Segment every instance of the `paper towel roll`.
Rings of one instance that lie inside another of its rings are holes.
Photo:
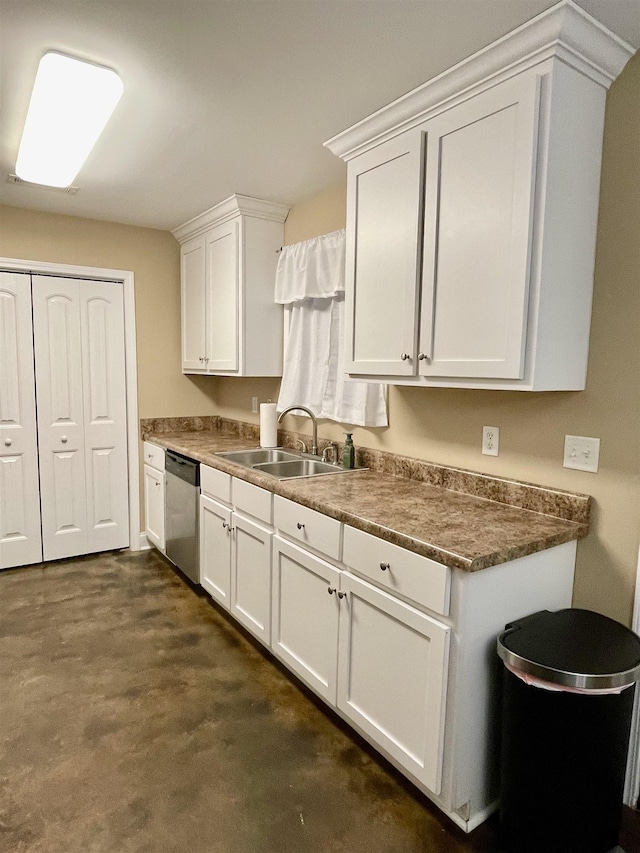
[[[261,447],[269,448],[277,446],[277,420],[276,403],[260,403],[260,443]]]

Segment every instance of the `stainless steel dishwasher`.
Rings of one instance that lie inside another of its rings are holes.
[[[199,464],[172,451],[165,451],[165,515],[166,557],[194,583],[199,584],[198,533],[199,498],[200,491]]]

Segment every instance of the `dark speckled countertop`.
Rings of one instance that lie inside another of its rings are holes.
[[[280,480],[233,463],[215,455],[219,452],[258,446],[255,438],[221,430],[198,429],[172,432],[142,431],[146,439],[240,478],[341,521],[453,568],[476,571],[583,537],[588,531],[589,497],[509,480],[501,480],[470,472],[423,463],[428,473],[423,479],[415,479],[405,473],[417,463],[400,456],[396,467],[406,475],[401,476],[378,470],[368,470],[293,480]],[[436,486],[424,479],[441,482]]]

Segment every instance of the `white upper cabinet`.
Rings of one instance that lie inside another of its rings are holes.
[[[182,244],[181,249],[181,320],[182,362],[183,372],[199,371],[204,368],[203,357],[207,349],[205,315],[206,298],[205,275],[205,235],[199,235]]]
[[[522,378],[523,368],[529,274],[529,259],[538,116],[539,78],[534,74],[503,83],[446,112],[426,124],[427,156],[418,372],[428,376]]]
[[[421,224],[421,178],[423,166],[423,134],[419,131],[410,131],[360,156],[348,166],[346,276],[350,285],[346,291],[347,335],[347,368],[349,372],[376,375],[413,375],[416,343],[416,306],[418,298]]]
[[[567,0],[326,143],[329,148],[348,162],[347,223],[347,370],[354,376],[400,384],[530,390],[577,390],[585,388],[593,279],[605,93],[634,50]]]
[[[239,195],[234,195],[172,232],[181,245],[182,359],[183,372],[235,376],[280,376],[282,371],[283,319],[282,306],[274,304],[273,297],[278,254],[283,242],[284,222],[288,209],[284,206]]]

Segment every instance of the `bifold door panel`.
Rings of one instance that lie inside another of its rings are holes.
[[[122,287],[116,283],[87,281],[45,276],[33,276],[33,304],[40,473],[42,488],[43,559],[53,559],[128,546],[128,488],[126,446],[126,400]]]
[[[129,546],[129,522],[123,284],[20,273],[0,273],[0,460],[0,568]]]
[[[0,272],[0,569],[37,562],[42,560],[38,471],[31,301],[31,282],[29,274]]]

